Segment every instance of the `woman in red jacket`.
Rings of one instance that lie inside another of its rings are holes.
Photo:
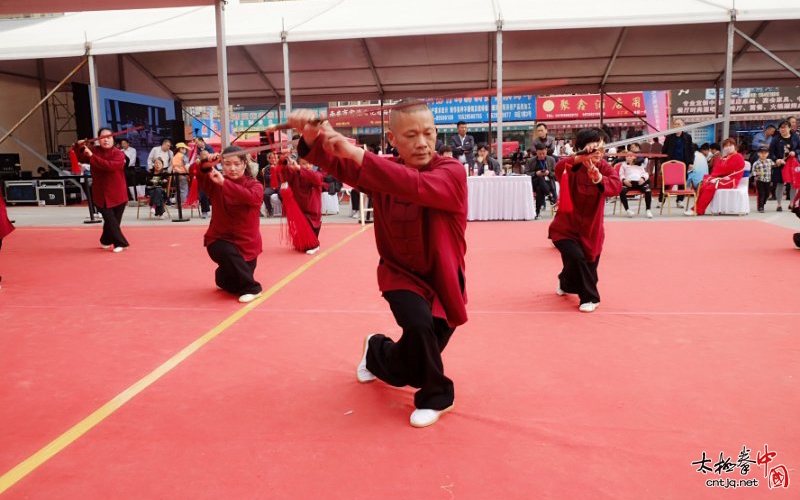
[[[260,209],[263,199],[263,186],[251,176],[246,155],[236,155],[242,148],[235,146],[228,146],[223,152],[221,159],[222,171],[213,168],[212,163],[221,158],[217,155],[210,155],[209,160],[200,164],[198,178],[199,186],[209,197],[214,210],[209,227],[204,237],[204,244],[210,257],[218,266],[215,275],[216,287],[240,297],[238,302],[249,303],[262,293],[262,285],[255,280],[254,275],[258,256],[262,251],[262,241],[260,231]]]
[[[306,221],[310,230],[298,228],[295,233],[303,232],[304,236],[299,243],[294,241],[299,235],[293,234],[293,241],[297,249],[311,255],[319,252],[320,246],[318,237],[320,232],[322,219],[321,212],[321,203],[323,184],[323,174],[313,169],[313,165],[300,158],[299,163],[292,160],[288,161],[284,167],[280,167],[280,173],[304,217],[304,221],[287,221],[301,224]],[[285,215],[289,216],[289,210],[286,210]],[[286,193],[282,189],[281,193]]]
[[[556,177],[561,184],[560,199],[556,215],[549,228],[548,236],[561,254],[563,266],[556,291],[557,295],[578,294],[580,302],[579,311],[592,312],[599,306],[600,298],[597,287],[598,277],[597,270],[604,240],[604,216],[605,198],[616,196],[621,192],[622,184],[616,171],[602,158],[603,130],[596,128],[579,130],[576,139],[576,148],[584,153],[561,160],[556,166]]]
[[[128,201],[128,194],[125,175],[125,154],[115,146],[111,128],[101,128],[98,132],[97,146],[86,144],[83,140],[73,146],[80,162],[89,164],[92,178],[92,194],[95,205],[103,218],[104,224],[100,242],[102,248],[112,248],[114,252],[120,252],[130,245],[123,234],[120,226],[123,214]]]
[[[737,146],[736,141],[732,138],[723,140],[721,156],[715,163],[712,175],[705,176],[698,190],[698,195],[695,208],[697,215],[704,215],[707,207],[711,202],[717,189],[736,189],[743,176],[745,168],[745,161],[743,155],[737,152]]]

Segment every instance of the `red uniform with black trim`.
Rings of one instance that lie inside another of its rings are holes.
[[[218,240],[228,241],[234,245],[246,261],[251,261],[257,258],[262,252],[262,240],[260,230],[260,207],[263,200],[263,187],[258,181],[245,175],[236,180],[226,179],[221,186],[211,181],[207,173],[200,172],[197,178],[200,187],[209,197],[214,210],[209,227],[204,236],[204,247]]]
[[[561,179],[565,169],[570,169],[567,173],[568,182],[573,208],[568,212],[558,210],[553,221],[549,227],[549,238],[553,241],[568,239],[578,242],[583,250],[587,261],[594,262],[601,253],[604,240],[604,229],[603,225],[605,204],[605,198],[618,195],[621,191],[622,185],[617,171],[604,160],[600,160],[597,167],[603,177],[599,184],[594,184],[590,178],[586,167],[581,164],[574,165],[574,158],[570,157],[557,162],[555,169],[557,179]],[[561,194],[562,201],[565,196]]]
[[[695,208],[697,215],[704,215],[709,204],[710,204],[717,189],[735,189],[738,185],[744,174],[745,165],[743,156],[739,153],[735,153],[729,156],[719,158],[715,164],[713,175],[708,175],[704,177],[699,188],[697,200]]]
[[[0,194],[0,240],[1,240],[11,233],[15,228],[9,219],[7,214],[7,210],[4,198]]]
[[[312,228],[317,229],[321,227],[322,220],[321,209],[321,201],[323,181],[323,175],[319,172],[306,168],[295,169],[286,167],[282,167],[281,172],[285,181],[287,182],[298,205],[309,222]]]
[[[310,150],[301,139],[299,149],[301,155],[341,181],[359,189],[371,197],[373,201],[376,245],[380,258],[377,272],[379,288],[382,292],[404,290],[413,292],[430,302],[433,317],[445,319],[451,328],[467,322],[466,303],[466,287],[465,268],[467,208],[467,192],[466,173],[462,164],[455,159],[434,155],[430,164],[419,170],[405,166],[399,158],[383,158],[366,151],[361,166],[353,161],[337,158],[324,151],[318,140]],[[382,192],[390,189],[395,195]]]
[[[122,151],[116,148],[107,149],[90,146],[92,153],[91,157],[82,153],[78,155],[80,162],[89,164],[91,168],[92,186],[92,195],[94,204],[101,208],[111,208],[128,203],[128,194],[124,168],[126,157]]]

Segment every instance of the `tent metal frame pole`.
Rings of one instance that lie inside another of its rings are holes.
[[[724,121],[725,117],[719,117],[714,119],[673,128],[635,137],[609,143],[604,146],[606,149],[614,147],[618,148],[622,146],[626,146],[633,143],[640,143],[658,137],[669,135],[674,133],[686,131],[705,126],[717,124]]]
[[[79,64],[66,76],[23,117],[0,138],[0,145],[20,126],[43,104],[54,94],[68,81],[72,78],[72,76],[76,73],[88,62],[88,58],[83,58]]]
[[[723,115],[724,119],[722,127],[722,140],[727,139],[730,135],[730,121],[731,99],[733,60],[734,34],[735,10],[731,10],[731,19],[728,24],[727,31],[727,39],[726,62],[725,77],[724,100]]]
[[[281,39],[283,54],[284,86],[284,95],[286,111],[286,116],[288,116],[292,111],[291,82],[289,58],[289,48],[287,38],[288,33],[285,30],[281,32]],[[290,129],[286,131],[287,135],[287,139],[290,143],[292,140],[292,130]]]
[[[497,65],[496,63],[497,79],[497,149],[496,153],[497,160],[502,163],[503,155],[503,30],[503,19],[497,21],[496,51]],[[491,110],[487,121],[491,122]]]
[[[42,115],[45,135],[46,148],[48,152],[54,151],[56,148],[53,138],[53,131],[50,113],[50,108],[49,103],[42,106],[43,116]],[[37,76],[39,77],[40,95],[42,98],[47,95],[47,84],[44,60],[40,58],[36,60],[37,66]]]
[[[98,90],[97,71],[93,54],[88,54],[89,84],[91,108],[92,134],[99,134],[100,122],[100,110]]]
[[[229,146],[230,121],[229,106],[228,83],[227,52],[225,22],[225,0],[216,0],[215,5],[215,19],[216,29],[217,51],[218,82],[219,86],[219,108],[221,128],[221,147],[223,149]]]
[[[781,59],[776,55],[747,35],[738,29],[734,27],[733,29],[735,33],[763,52],[775,61],[793,74],[800,79],[800,72]]]

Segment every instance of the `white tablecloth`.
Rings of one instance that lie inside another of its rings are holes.
[[[535,210],[530,176],[521,175],[519,176],[494,176],[480,177],[472,176],[467,178],[468,184],[468,220],[532,220],[535,216]]]

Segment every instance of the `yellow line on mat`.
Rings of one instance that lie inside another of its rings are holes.
[[[252,302],[238,310],[202,336],[184,348],[164,363],[125,390],[31,456],[0,477],[0,495],[5,491],[79,438],[170,371],[274,294],[329,254],[335,251],[366,230],[370,226],[365,226],[330,248],[320,253],[285,277]]]

